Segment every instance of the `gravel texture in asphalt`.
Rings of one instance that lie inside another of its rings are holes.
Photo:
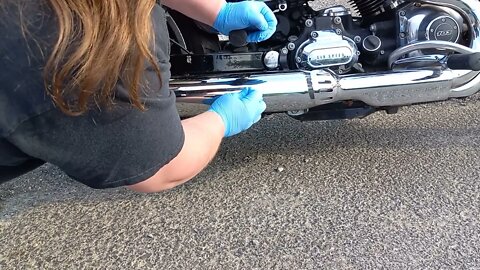
[[[164,193],[147,195],[133,193],[124,189],[93,190],[74,182],[52,165],[46,165],[0,187],[0,269],[61,269],[84,268],[119,269],[331,269],[395,268],[399,269],[440,268],[480,269],[480,99],[478,95],[468,99],[405,108],[395,115],[379,113],[362,120],[315,122],[298,122],[284,115],[268,116],[247,132],[224,141],[218,156],[204,172],[189,183]]]

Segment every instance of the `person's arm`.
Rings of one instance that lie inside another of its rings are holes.
[[[245,1],[228,3],[223,0],[165,0],[161,3],[190,17],[205,24],[212,26],[221,33],[228,36],[233,30],[247,30],[247,42],[260,42],[265,40],[272,36],[276,30],[277,20],[273,12],[264,2],[258,1]]]
[[[262,112],[266,109],[266,105],[263,99],[261,92],[246,88],[240,92],[223,95],[214,102],[208,111],[195,117],[181,121],[185,136],[184,144],[179,154],[169,163],[163,167],[153,176],[146,180],[134,185],[128,187],[134,190],[141,192],[157,192],[172,188],[184,183],[194,177],[204,169],[216,154],[223,137],[227,137],[235,135],[247,129],[260,120]]]
[[[207,0],[209,1],[201,0],[163,0],[162,3],[164,5],[180,12],[187,16],[196,20],[203,23],[213,26],[216,19],[223,5],[226,3],[225,0]]]
[[[224,136],[225,128],[221,117],[215,112],[209,111],[197,116],[182,121],[182,125],[184,130],[185,138],[184,144],[179,154],[169,163],[163,167],[152,177],[147,180],[134,185],[130,186],[131,189],[140,192],[157,192],[172,188],[189,180],[202,171],[214,157]]]

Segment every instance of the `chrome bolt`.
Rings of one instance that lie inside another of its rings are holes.
[[[282,51],[281,49],[282,54],[288,54],[288,49],[286,48],[282,48]]]
[[[342,21],[340,17],[335,17],[334,19],[334,23],[338,25],[342,23]]]
[[[406,37],[406,34],[403,32],[400,33],[400,38],[403,39]]]
[[[336,34],[338,35],[342,35],[342,30],[340,29],[336,29]]]
[[[268,69],[272,70],[278,68],[279,64],[279,52],[275,51],[270,51],[266,53],[264,59],[264,64]]]
[[[399,15],[403,17],[404,16],[406,15],[406,12],[404,11],[400,11]]]
[[[288,50],[292,51],[293,50],[295,49],[295,44],[293,43],[289,43],[287,46]]]
[[[384,55],[385,53],[384,49],[383,51],[382,49],[380,52],[381,55]]]
[[[313,25],[313,21],[311,19],[307,19],[305,22],[305,25],[308,27],[312,27]]]
[[[311,33],[311,37],[315,39],[318,38],[318,33],[314,31],[312,32]]]
[[[354,40],[356,43],[360,43],[361,41],[361,37],[360,36],[356,36],[355,35]]]
[[[297,63],[301,63],[302,61],[303,60],[299,57],[296,57],[296,61]]]

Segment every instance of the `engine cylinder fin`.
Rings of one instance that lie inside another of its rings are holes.
[[[388,0],[348,0],[348,1],[359,14],[363,17],[374,16],[380,14],[384,12],[384,3]]]

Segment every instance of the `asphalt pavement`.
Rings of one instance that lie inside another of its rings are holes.
[[[138,194],[122,189],[99,191],[90,189],[74,182],[53,166],[47,165],[0,187],[0,269],[65,269],[70,268],[135,269],[155,268],[160,269],[361,269],[366,268],[407,269],[480,269],[480,263],[480,109],[480,96],[471,99],[405,108],[395,115],[377,114],[362,120],[317,122],[298,122],[283,115],[268,117],[245,133],[225,141],[217,157],[207,170],[191,182],[168,192],[149,195]]]
[[[163,193],[146,195],[134,193],[121,188],[101,191],[91,189],[73,181],[52,165],[46,165],[9,183],[0,186],[0,269],[313,269],[480,269],[480,95],[473,98],[404,108],[396,115],[378,113],[362,120],[314,122],[298,122],[285,115],[268,116],[247,132],[224,141],[217,157],[203,173],[187,184]]]

